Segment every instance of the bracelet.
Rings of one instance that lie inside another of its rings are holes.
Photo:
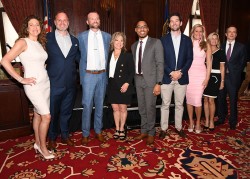
[[[20,76],[20,77],[17,78],[17,80],[20,84],[22,82],[24,78]]]

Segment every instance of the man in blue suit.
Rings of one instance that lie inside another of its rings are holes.
[[[95,105],[94,124],[95,136],[99,141],[104,142],[104,138],[101,133],[102,126],[103,108],[103,104],[104,100],[107,81],[106,71],[110,39],[111,41],[111,35],[99,29],[100,25],[100,21],[99,14],[95,11],[88,13],[86,22],[89,26],[90,29],[79,34],[78,38],[80,46],[81,57],[79,71],[80,69],[80,79],[82,87],[83,96],[82,97],[83,112],[82,113],[82,139],[81,141],[82,145],[87,145],[89,141],[91,116],[93,105]]]
[[[215,125],[219,125],[224,123],[225,120],[228,113],[227,103],[226,99],[228,93],[229,96],[230,110],[230,115],[229,119],[230,129],[235,131],[238,119],[237,109],[238,91],[240,87],[241,83],[241,75],[246,63],[247,55],[246,49],[244,45],[240,43],[235,40],[237,36],[237,28],[234,26],[229,26],[227,29],[225,34],[227,38],[227,42],[222,45],[222,49],[225,50],[227,58],[226,65],[225,64],[226,69],[225,78],[225,87],[221,90],[219,91],[218,100],[218,115],[219,119],[215,123]]]
[[[180,28],[182,24],[182,20],[179,13],[174,13],[169,16],[170,21],[169,26],[171,30],[167,35],[162,37],[161,39],[164,50],[164,74],[161,89],[162,104],[161,111],[161,131],[159,135],[159,139],[164,139],[166,135],[166,130],[168,129],[169,115],[169,109],[172,97],[172,94],[174,90],[175,106],[175,127],[176,131],[181,137],[185,137],[185,134],[182,129],[183,104],[186,92],[187,84],[189,83],[188,72],[193,60],[193,53],[192,42],[190,38],[181,33]]]
[[[61,136],[62,143],[64,143],[70,146],[74,146],[74,142],[69,138],[69,121],[71,117],[75,98],[76,90],[76,78],[77,74],[76,61],[80,62],[79,61],[80,57],[79,44],[78,40],[73,36],[69,34],[67,30],[69,25],[69,20],[67,14],[63,12],[60,12],[56,14],[54,22],[56,27],[55,31],[47,34],[47,42],[46,47],[48,55],[47,64],[47,70],[50,80],[51,93],[50,96],[50,103],[51,121],[49,130],[48,135],[49,140],[48,147],[50,150],[54,150],[57,147],[55,142],[58,135],[59,124],[60,124]]]

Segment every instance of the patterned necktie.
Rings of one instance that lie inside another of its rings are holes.
[[[96,69],[99,70],[101,69],[101,64],[100,57],[99,48],[98,44],[97,33],[94,33],[94,53],[96,65]]]
[[[229,47],[227,51],[226,58],[227,56],[227,61],[229,61],[231,54],[231,43],[229,43]]]
[[[141,74],[141,67],[142,53],[142,45],[143,41],[140,41],[139,53],[138,64],[138,73]]]

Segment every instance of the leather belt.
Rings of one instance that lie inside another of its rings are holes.
[[[101,70],[86,70],[86,73],[95,74],[100,74],[106,71],[105,69]]]

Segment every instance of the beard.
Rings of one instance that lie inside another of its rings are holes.
[[[89,28],[94,29],[99,29],[100,25],[101,24],[92,24],[94,25],[90,24],[89,23]]]
[[[180,29],[180,27],[175,28],[171,28],[170,26],[171,31],[179,31]]]

